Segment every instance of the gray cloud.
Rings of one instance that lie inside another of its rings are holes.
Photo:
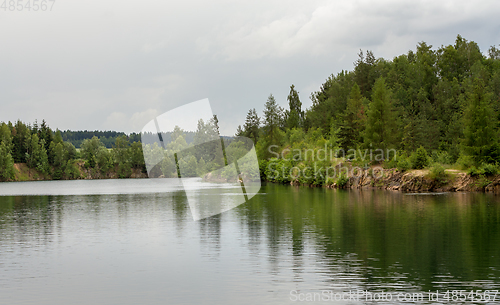
[[[261,111],[269,93],[273,93],[281,105],[285,106],[290,84],[295,83],[305,107],[310,105],[309,96],[330,74],[351,68],[359,49],[372,49],[377,57],[391,58],[414,48],[417,42],[424,41],[435,46],[453,43],[457,34],[478,42],[484,53],[490,45],[500,43],[500,23],[496,15],[500,8],[500,3],[485,1],[470,2],[454,1],[258,1],[243,3],[222,0],[177,2],[141,1],[56,1],[51,12],[0,11],[0,121],[21,119],[27,121],[46,119],[52,127],[64,129],[109,129],[136,132],[152,117],[186,103],[206,98],[210,99],[214,113],[218,114],[223,132],[232,135],[236,126],[242,123],[249,108]]]

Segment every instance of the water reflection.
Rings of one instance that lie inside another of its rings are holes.
[[[127,305],[141,300],[163,304],[167,295],[173,304],[191,304],[203,300],[215,304],[232,304],[245,298],[248,302],[288,303],[290,290],[310,291],[359,289],[410,292],[461,289],[499,289],[500,251],[500,205],[499,198],[485,194],[424,194],[412,195],[380,191],[341,191],[272,185],[264,185],[260,195],[231,211],[193,223],[185,193],[179,190],[165,193],[73,196],[0,196],[0,292],[28,303],[30,294],[21,297],[11,291],[25,291],[29,286],[32,295],[51,295],[59,289],[45,287],[58,284],[72,290],[80,280],[103,287],[99,295]],[[82,287],[82,303],[90,303],[94,298],[83,294],[93,285]],[[61,302],[71,300],[69,293],[60,297]]]

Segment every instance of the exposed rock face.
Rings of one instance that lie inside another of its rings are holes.
[[[442,192],[465,191],[481,191],[492,192],[496,194],[500,194],[500,175],[487,177],[482,176],[478,177],[473,177],[465,173],[452,171],[454,170],[447,171],[447,178],[440,181],[432,179],[428,176],[428,171],[422,170],[416,170],[404,173],[400,172],[395,169],[384,170],[384,175],[370,175],[366,174],[360,177],[350,177],[348,183],[344,188],[353,189],[373,188],[384,189],[406,192]],[[337,188],[336,183],[326,187]]]

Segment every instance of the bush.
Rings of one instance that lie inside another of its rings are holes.
[[[467,173],[472,176],[481,176],[479,175],[489,176],[496,175],[498,172],[498,168],[496,165],[492,164],[484,163],[486,164],[482,164],[478,169],[477,167],[473,166],[468,169]]]
[[[398,161],[396,157],[393,158],[384,162],[384,168],[388,169],[397,168]]]
[[[473,184],[478,188],[479,188],[483,190],[491,183],[491,181],[487,179],[484,175],[480,175],[479,179]]]
[[[474,166],[470,167],[467,171],[467,175],[468,174],[471,176],[475,176],[482,175],[482,171]]]
[[[495,175],[498,173],[498,169],[496,165],[488,163],[481,165],[481,171],[482,171],[484,175],[489,176]]]
[[[430,169],[429,174],[429,178],[440,183],[446,183],[447,179],[447,175],[443,166],[437,163],[435,163]]]
[[[406,156],[401,156],[398,160],[397,165],[397,169],[402,172],[406,171],[410,169],[411,169],[411,163],[409,159],[410,158],[404,157]]]
[[[458,159],[456,163],[462,170],[470,168],[474,166],[474,161],[472,157],[468,155],[461,154]]]
[[[76,179],[81,177],[80,172],[77,165],[76,166],[76,161],[72,160],[68,160],[67,163],[64,173],[65,176],[69,179]]]
[[[349,178],[346,175],[342,174],[342,176],[341,174],[337,180],[337,186],[340,188],[344,188],[347,184],[349,182]]]
[[[417,169],[421,169],[425,167],[429,164],[429,157],[427,153],[427,152],[423,146],[421,146],[410,156],[411,160],[412,168]]]
[[[432,158],[434,162],[442,164],[452,164],[452,156],[446,151],[433,151],[432,154]]]

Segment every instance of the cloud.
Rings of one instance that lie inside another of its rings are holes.
[[[500,19],[496,16],[500,8],[500,2],[481,1],[400,1],[392,0],[370,1],[304,0],[235,2],[226,0],[202,1],[198,0],[178,1],[107,1],[90,0],[83,2],[56,2],[51,12],[0,12],[0,119],[4,121],[20,119],[31,123],[35,118],[47,120],[51,127],[65,129],[111,129],[136,132],[140,122],[155,111],[162,113],[184,104],[208,97],[215,112],[218,116],[224,133],[232,134],[238,124],[242,124],[248,109],[255,108],[261,112],[268,95],[272,92],[280,105],[285,106],[290,84],[295,84],[304,105],[310,105],[308,98],[311,92],[317,90],[329,75],[352,69],[360,49],[373,51],[375,56],[390,59],[415,47],[418,42],[425,41],[436,47],[453,43],[457,34],[477,42],[483,51],[500,42]]]

